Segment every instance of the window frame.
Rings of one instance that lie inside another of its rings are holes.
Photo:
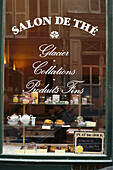
[[[112,49],[113,51],[112,42],[113,37],[112,33],[113,31],[112,27],[113,17],[112,4],[111,0],[106,0],[107,9],[106,14],[106,134],[105,138],[106,138],[105,142],[106,150],[106,155],[92,155],[94,154],[80,155],[69,156],[59,155],[52,156],[46,155],[48,156],[42,155],[38,156],[20,155],[6,155],[2,153],[3,149],[3,142],[2,144],[3,138],[3,108],[5,107],[3,103],[4,99],[3,97],[4,95],[4,29],[5,9],[5,4],[4,0],[0,0],[0,12],[1,10],[0,17],[0,30],[1,28],[0,35],[0,88],[1,86],[0,95],[0,134],[0,161],[9,161],[28,162],[50,162],[77,163],[97,163],[95,162],[102,163],[111,163],[113,158],[112,157],[113,150],[112,149],[113,141],[112,137],[113,133],[112,128],[113,115],[112,117],[113,112],[112,101],[113,96],[113,92],[112,90],[113,86],[112,81],[113,83],[112,59]]]

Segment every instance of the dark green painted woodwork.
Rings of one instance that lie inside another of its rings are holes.
[[[61,156],[63,157],[53,156],[29,156],[21,155],[23,156],[15,155],[0,155],[0,158],[7,158],[7,162],[9,158],[16,159],[43,159],[47,161],[52,159],[57,160],[61,159],[64,160],[74,160],[95,160],[95,164],[96,162],[96,160],[103,160],[113,159],[113,138],[112,140],[113,133],[112,129],[113,129],[112,125],[113,119],[112,112],[113,114],[113,109],[112,104],[113,106],[113,99],[112,101],[113,96],[112,87],[113,81],[112,67],[113,62],[112,57],[113,52],[112,49],[113,49],[112,44],[113,35],[112,33],[113,13],[113,4],[112,0],[107,0],[106,4],[107,4],[106,24],[106,43],[107,41],[106,50],[107,54],[106,69],[106,141],[105,139],[106,145],[106,152],[107,156],[106,157],[100,156],[94,157],[93,155],[89,157],[82,157],[82,155],[79,157],[75,156],[75,157],[67,157]],[[2,153],[2,141],[3,129],[2,125],[3,113],[3,89],[4,85],[3,82],[4,76],[3,72],[4,66],[4,15],[5,9],[4,4],[5,6],[5,0],[0,0],[0,47],[0,153]],[[0,164],[0,169],[4,170],[10,167],[11,167],[12,170],[16,168],[14,167],[18,168],[17,170],[21,168],[29,170],[30,169],[37,169],[44,170],[45,168],[50,170],[54,169],[58,169],[61,170],[62,168],[66,170],[71,169],[69,168],[73,166],[71,164],[65,165],[59,164],[60,163],[53,164],[38,164],[38,163],[35,165],[31,164],[30,163],[28,167],[28,163],[24,162],[24,164],[19,165],[14,163],[6,164],[4,163]]]
[[[0,0],[0,153],[2,153],[2,146],[3,134],[3,130],[2,126],[3,126],[2,122],[3,118],[3,95],[4,79],[4,71],[3,73],[4,67],[4,14],[5,12],[4,3],[5,5],[4,1],[6,0]]]
[[[111,147],[112,149],[112,134],[111,136],[112,132],[112,83],[113,79],[112,72],[112,23],[111,25],[112,21],[112,1],[108,0],[107,0],[106,17],[106,43],[107,41],[106,46],[106,138],[105,142],[106,150],[106,155],[107,153],[108,157],[110,157],[112,152]]]
[[[96,164],[74,164],[76,165],[68,164],[46,164],[48,163],[44,164],[25,164],[27,163],[21,164],[8,164],[10,163],[2,164],[4,163],[0,164],[0,169],[5,170],[7,170],[7,168],[16,170],[20,170],[22,168],[24,170],[32,170],[30,169],[35,170],[58,170],[56,169],[61,170],[91,170],[95,169],[93,170],[98,170],[98,169],[110,166],[110,164],[100,164],[102,165]]]
[[[1,166],[0,164],[0,169],[2,170],[6,170],[8,167],[8,169],[12,169],[12,168],[16,170],[20,170],[22,168],[24,170],[32,170],[30,169],[35,170],[58,170],[56,169],[61,170],[71,170],[71,165],[63,165],[53,164],[55,165],[51,164],[52,165],[48,164],[50,165],[45,164],[41,165],[42,164],[34,164],[36,165],[28,164],[6,164],[4,165],[3,163]]]

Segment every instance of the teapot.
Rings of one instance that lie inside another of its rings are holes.
[[[17,124],[19,119],[19,118],[15,113],[11,116],[9,116],[7,117],[9,125],[10,124]]]
[[[18,121],[19,119],[19,118],[15,113],[11,116],[9,116],[7,117],[8,121],[13,120]]]
[[[19,119],[21,122],[22,123],[25,125],[28,125],[30,123],[30,119],[32,116],[31,114],[30,116],[26,114],[22,115],[24,116],[19,115]]]

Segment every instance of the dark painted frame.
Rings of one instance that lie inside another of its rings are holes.
[[[112,49],[113,51],[112,42],[113,37],[112,33],[112,29],[113,17],[112,18],[113,12],[113,4],[112,0],[106,0],[107,11],[106,12],[106,54],[107,58],[106,63],[106,155],[104,156],[98,156],[98,154],[95,158],[93,155],[89,157],[90,156],[85,157],[81,155],[81,156],[70,157],[68,156],[41,156],[15,155],[6,155],[2,154],[3,131],[3,102],[4,82],[4,29],[5,9],[5,0],[0,0],[0,49],[0,164],[2,161],[3,165],[5,162],[26,163],[50,163],[54,163],[58,164],[60,161],[61,165],[63,163],[69,163],[72,167],[72,164],[78,163],[82,164],[83,163],[91,164],[89,163],[98,164],[107,164],[111,165],[113,158],[113,138],[112,140],[113,133],[112,129],[113,115],[112,117],[113,111],[113,106],[112,108],[113,103],[112,96],[113,98],[112,86],[113,88],[112,81],[113,83],[112,65],[113,61],[112,60]]]

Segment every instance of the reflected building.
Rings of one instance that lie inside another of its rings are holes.
[[[87,99],[90,105],[82,108],[82,112],[83,116],[92,120],[96,120],[98,124],[98,128],[102,127],[101,120],[104,122],[105,110],[105,75],[106,53],[106,34],[105,0],[39,0],[6,0],[6,29],[5,50],[5,54],[4,58],[5,60],[5,102],[8,100],[9,103],[12,99],[13,95],[21,93],[23,88],[27,92],[26,86],[27,82],[33,79],[37,79],[37,75],[34,75],[32,64],[38,60],[43,61],[47,60],[49,64],[44,67],[45,70],[49,69],[52,65],[56,65],[58,69],[62,67],[66,70],[76,70],[76,74],[74,76],[66,75],[49,75],[43,74],[38,75],[38,79],[41,80],[40,88],[44,88],[49,82],[51,88],[57,85],[62,89],[67,89],[67,83],[71,80],[77,80],[84,81],[83,85],[79,85],[79,88],[84,88],[84,92],[81,96]],[[22,31],[18,35],[14,35],[12,31],[12,26],[17,26],[19,29],[19,24],[22,23],[26,25],[26,21],[29,19],[32,25],[35,18],[50,17],[51,15],[52,21],[51,25],[43,25],[35,27]],[[69,51],[69,56],[47,56],[45,60],[45,58],[40,58],[40,52],[39,48],[43,43],[48,45],[52,44],[56,47],[56,51]],[[98,27],[98,31],[94,37],[86,31],[73,27],[73,19],[77,19]],[[55,25],[55,16],[66,17],[71,18],[71,22],[70,26],[59,25]],[[59,35],[58,38],[52,38],[50,35],[52,31],[57,31]],[[39,109],[39,115],[45,115],[45,107]],[[70,100],[71,95],[67,96],[67,100]],[[7,104],[7,110],[9,107]]]

